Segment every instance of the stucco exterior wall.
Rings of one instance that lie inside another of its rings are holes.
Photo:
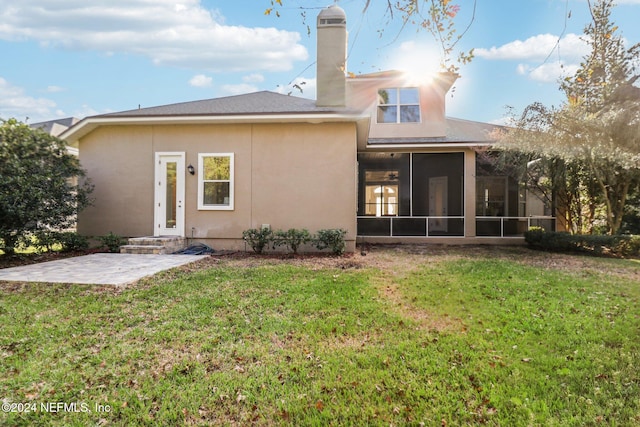
[[[110,232],[129,237],[153,235],[154,201],[154,158],[156,152],[185,152],[185,165],[198,166],[198,153],[235,153],[234,190],[235,203],[232,211],[197,210],[198,169],[195,175],[185,174],[185,235],[212,245],[218,249],[238,249],[244,247],[241,237],[243,230],[269,224],[273,229],[306,228],[313,232],[323,228],[344,228],[352,250],[356,232],[356,123],[331,123],[311,124],[294,124],[155,125],[151,126],[102,126],[84,137],[79,144],[81,162],[95,186],[94,205],[79,215],[78,230],[83,235],[100,236]]]
[[[349,231],[348,238],[355,238],[356,200],[356,177],[357,173],[355,124],[350,123],[328,125],[296,125],[292,126],[254,125],[252,198],[252,227],[267,223],[273,228],[307,228],[312,231],[323,228],[343,228]]]
[[[81,164],[95,188],[91,196],[94,200],[93,205],[79,213],[77,228],[80,234],[90,236],[100,236],[111,232],[125,236],[139,236],[152,233],[153,227],[153,191],[154,163],[152,129],[149,125],[128,128],[112,127],[102,127],[89,134],[81,141],[79,155]]]

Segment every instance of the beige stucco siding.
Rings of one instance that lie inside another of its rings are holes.
[[[229,124],[130,126],[102,126],[80,140],[80,159],[95,187],[94,205],[80,214],[78,229],[81,234],[97,236],[112,232],[125,236],[153,235],[155,154],[159,152],[185,152],[185,166],[190,164],[197,168],[195,175],[185,174],[185,236],[215,243],[218,248],[236,248],[242,245],[240,240],[243,230],[269,223],[273,229],[306,228],[313,232],[323,228],[343,228],[348,230],[348,239],[354,240],[356,231],[356,123],[332,123],[300,124]],[[197,210],[198,153],[234,153],[234,210]]]
[[[356,200],[356,169],[355,124],[350,123],[327,125],[295,125],[286,127],[271,125],[255,125],[253,153],[253,198],[252,227],[268,224],[273,228],[307,228],[311,230],[326,228],[346,228],[351,239],[355,238]]]
[[[81,142],[79,156],[82,167],[87,170],[89,178],[95,187],[93,194],[94,204],[80,213],[78,220],[78,232],[83,235],[98,236],[112,232],[125,236],[142,235],[152,233],[153,225],[153,146],[152,129],[149,125],[135,127],[102,127],[87,135]]]

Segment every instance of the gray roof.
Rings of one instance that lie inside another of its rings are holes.
[[[467,142],[495,142],[495,133],[505,128],[505,126],[496,125],[488,123],[452,118],[447,118],[447,138],[452,141]]]
[[[80,119],[73,117],[68,117],[66,118],[58,119],[42,122],[33,123],[28,126],[34,129],[40,129],[49,134],[56,136],[58,135],[68,128],[80,121]]]
[[[303,114],[318,113],[347,112],[346,108],[324,107],[317,107],[314,100],[285,95],[268,91],[262,91],[252,93],[226,97],[179,103],[106,114],[94,117],[114,118],[121,117],[151,117],[174,116],[202,116],[264,114]]]

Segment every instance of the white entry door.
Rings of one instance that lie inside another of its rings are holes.
[[[443,217],[447,216],[448,196],[448,177],[446,176],[429,178],[429,216],[439,217]],[[448,228],[448,219],[440,218],[429,219],[429,230],[434,231],[447,232]]]
[[[154,214],[154,236],[169,235],[184,236],[185,207],[185,153],[165,152],[158,152],[155,156],[155,194],[154,201],[155,205]]]

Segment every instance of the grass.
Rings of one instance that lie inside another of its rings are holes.
[[[490,251],[416,254],[383,250],[368,255],[366,262],[334,260],[319,264],[250,258],[249,262],[228,260],[191,270],[174,270],[122,291],[71,285],[6,285],[0,298],[0,398],[5,402],[37,404],[36,413],[0,412],[0,424],[11,425],[317,425],[568,425],[640,425],[640,291],[639,264],[628,260],[597,260],[566,256],[594,268],[542,268],[539,264],[513,261],[508,253]],[[44,412],[39,405],[49,402],[78,403],[57,412]],[[521,249],[519,254],[539,261],[541,256]]]

